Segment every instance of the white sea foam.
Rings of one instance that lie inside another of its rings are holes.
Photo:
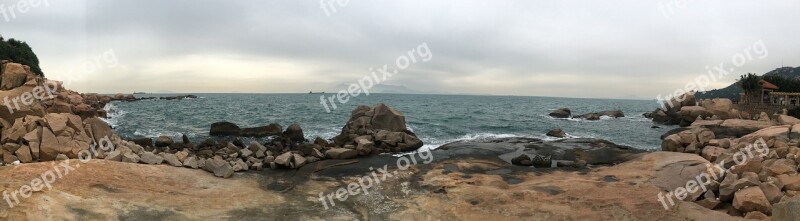
[[[100,118],[103,120],[113,128],[117,127],[119,122],[118,119],[126,114],[127,114],[127,112],[118,108],[114,103],[109,103],[105,105],[104,110],[105,110],[107,114],[107,118]]]

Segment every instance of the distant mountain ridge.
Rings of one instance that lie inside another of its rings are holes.
[[[722,98],[726,98],[734,100],[738,100],[740,97],[740,93],[742,93],[742,89],[738,82],[724,88],[712,90],[705,92],[696,93],[696,97],[700,99]],[[800,81],[800,67],[782,67],[771,71],[763,75],[765,77],[781,77],[786,79]]]
[[[418,91],[407,87],[403,85],[381,84],[377,84],[372,86],[372,87],[368,89],[370,93],[375,93],[398,94],[434,94],[438,92],[434,91]],[[337,85],[333,88],[331,88],[330,92],[335,92],[341,90],[348,90],[350,85],[345,83]]]

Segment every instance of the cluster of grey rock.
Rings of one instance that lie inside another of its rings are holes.
[[[280,125],[274,124],[263,127],[243,129],[229,122],[220,122],[212,125],[210,135],[234,139],[230,141],[215,139],[208,139],[201,143],[194,145],[184,134],[182,142],[175,142],[169,137],[163,136],[154,140],[148,138],[126,141],[124,146],[108,154],[105,159],[126,162],[153,164],[167,164],[178,167],[201,168],[220,177],[230,177],[236,172],[249,170],[278,169],[296,169],[315,162],[328,159],[350,159],[374,154],[412,151],[422,147],[423,143],[413,133],[406,129],[404,116],[399,112],[383,104],[379,104],[374,108],[360,106],[353,111],[351,118],[344,127],[341,134],[331,142],[317,137],[312,143],[306,140],[301,127],[296,124],[291,125],[284,131]],[[271,137],[270,141],[263,144],[254,140],[245,146],[238,136],[262,137],[267,136]]]
[[[570,118],[590,120],[592,121],[599,120],[604,116],[614,118],[618,118],[625,117],[624,113],[620,110],[612,110],[593,113],[588,113],[580,115],[574,116],[572,115],[572,111],[568,108],[561,108],[556,110],[548,115],[555,118]]]

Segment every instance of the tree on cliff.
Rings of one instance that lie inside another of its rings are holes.
[[[748,73],[748,74],[740,76],[739,85],[741,86],[746,98],[749,99],[752,94],[758,93],[758,92],[761,88],[761,86],[759,82],[761,80],[760,77],[752,73]]]
[[[31,71],[40,76],[44,76],[43,72],[39,66],[39,62],[38,58],[31,48],[27,43],[23,41],[19,41],[12,38],[6,40],[0,35],[0,60],[11,60],[18,63],[22,64],[27,65],[31,68]]]

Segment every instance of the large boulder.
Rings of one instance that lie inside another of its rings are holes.
[[[707,127],[713,130],[715,134],[719,137],[741,137],[745,135],[750,134],[759,130],[770,127],[774,126],[774,123],[770,121],[760,121],[737,119],[729,119],[723,121],[719,126],[715,126]]]
[[[369,139],[375,142],[374,146],[382,152],[405,152],[415,150],[423,146],[423,142],[411,131],[406,128],[404,116],[399,112],[383,104],[378,104],[374,109],[363,105],[358,107],[351,112],[351,117],[343,128],[341,133],[333,139],[335,145],[342,147],[349,145],[357,146],[356,138],[365,136],[374,137]],[[369,151],[373,153],[379,153],[375,151]]]
[[[746,135],[740,138],[740,142],[751,143],[755,142],[760,138],[767,140],[774,138],[782,138],[789,139],[790,128],[787,126],[773,126],[771,127],[767,127]]]
[[[2,75],[0,79],[0,90],[10,90],[22,86],[28,79],[29,74],[26,70],[23,65],[16,63],[8,63],[3,65],[3,71]]]
[[[728,119],[735,118],[739,118],[736,116],[732,116],[731,112],[733,108],[733,104],[731,100],[722,98],[717,98],[715,99],[707,99],[702,101],[700,105],[707,110],[707,111],[723,120]]]
[[[680,109],[679,114],[681,117],[682,122],[681,123],[682,126],[687,126],[688,124],[692,124],[698,117],[702,119],[708,118],[712,116],[713,115],[704,108],[699,106],[684,106]]]
[[[568,108],[561,108],[557,110],[556,110],[549,114],[549,116],[556,118],[567,118],[571,117],[571,110]]]
[[[241,128],[235,124],[228,122],[219,122],[211,124],[210,133],[209,131],[210,136],[238,136],[241,132]]]
[[[45,127],[42,130],[42,141],[40,145],[40,159],[43,161],[54,161],[59,154],[66,154],[70,152],[72,148],[67,143],[63,143],[64,140],[59,140],[56,136],[49,128]]]
[[[89,130],[95,142],[98,143],[105,138],[110,139],[114,134],[110,126],[103,120],[99,118],[93,117],[95,118],[89,118],[83,121],[86,126],[87,130]]]
[[[398,132],[406,130],[406,123],[403,114],[388,106],[380,102],[373,110],[373,114],[371,124],[374,129],[385,130],[396,132]],[[366,114],[369,115],[369,113]]]

